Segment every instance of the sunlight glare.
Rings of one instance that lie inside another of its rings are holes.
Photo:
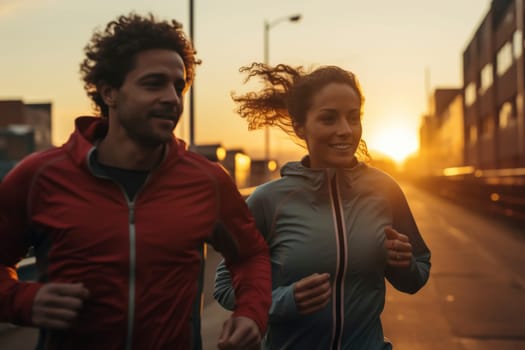
[[[418,150],[418,137],[416,131],[411,130],[407,127],[396,126],[394,127],[387,127],[377,134],[373,135],[368,143],[369,148],[380,152],[389,157],[397,163],[402,163],[410,155],[414,153]]]

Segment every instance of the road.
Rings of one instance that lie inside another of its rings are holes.
[[[525,349],[525,246],[525,230],[499,221],[493,217],[486,217],[434,197],[408,186],[403,186],[421,232],[432,252],[432,270],[428,284],[417,295],[404,295],[389,288],[383,317],[385,333],[393,342],[396,348],[406,350],[521,350]]]
[[[388,285],[386,304],[382,319],[386,336],[393,342],[395,349],[410,350],[525,350],[525,229],[502,222],[495,218],[478,214],[405,184],[403,187],[421,232],[432,252],[432,270],[428,284],[416,295],[408,295],[397,292]],[[215,344],[222,323],[229,315],[212,300],[211,291],[215,266],[220,258],[213,250],[209,248],[205,282],[205,304],[202,329],[204,350],[216,349]],[[35,339],[35,331],[22,328],[0,331],[0,350],[21,350],[32,349]]]

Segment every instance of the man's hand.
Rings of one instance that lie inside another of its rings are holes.
[[[42,286],[37,293],[34,300],[32,310],[32,320],[35,326],[52,329],[57,329],[61,330],[70,328],[76,319],[85,299],[89,297],[89,291],[80,283],[76,284],[60,283],[47,283]]]
[[[250,318],[239,316],[241,317],[232,317],[224,322],[222,332],[218,341],[218,348],[222,350],[252,350],[260,349],[261,339],[260,331],[256,323]]]
[[[297,308],[300,314],[307,315],[315,312],[325,307],[329,303],[331,296],[330,274],[326,273],[321,274],[315,273],[302,279],[295,283],[294,288],[294,296]]]

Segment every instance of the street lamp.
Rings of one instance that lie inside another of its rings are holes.
[[[301,18],[301,14],[292,15],[281,17],[269,22],[269,21],[265,20],[264,25],[264,64],[269,65],[269,33],[270,29],[281,23],[286,21],[295,22],[299,21]],[[270,129],[267,125],[265,128],[265,143],[264,141],[265,160],[269,162],[270,156]]]

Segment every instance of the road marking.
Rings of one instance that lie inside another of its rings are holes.
[[[470,242],[470,238],[461,230],[449,225],[446,225],[447,232],[457,239],[464,243],[468,243]]]
[[[439,225],[444,226],[444,227],[449,234],[458,240],[464,243],[469,243],[471,240],[463,231],[449,224],[448,223],[445,219],[438,215],[437,220],[439,224]]]

